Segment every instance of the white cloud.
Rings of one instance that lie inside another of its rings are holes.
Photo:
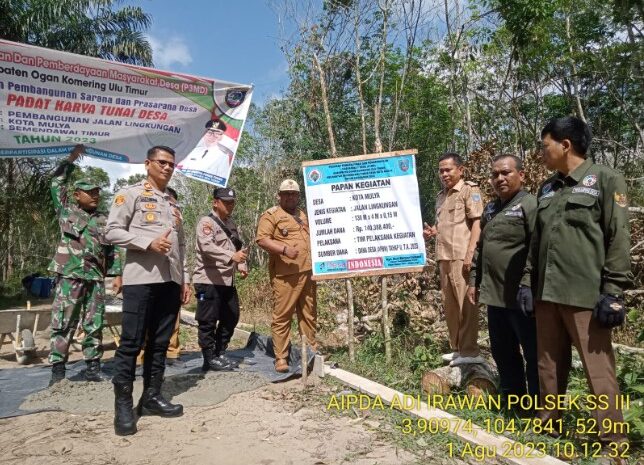
[[[153,60],[156,67],[162,69],[171,69],[176,64],[184,67],[190,65],[193,60],[188,46],[183,38],[176,36],[171,36],[167,38],[160,38],[151,35],[147,36],[153,51]]]
[[[145,174],[146,172],[143,164],[132,164],[109,161],[92,157],[84,157],[79,166],[90,166],[104,169],[109,175],[112,187],[118,178],[127,178],[132,175],[137,174]]]

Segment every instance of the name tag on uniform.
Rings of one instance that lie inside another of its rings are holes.
[[[523,212],[522,210],[518,210],[514,211],[510,210],[505,212],[504,216],[513,217],[523,217]]]
[[[599,190],[590,188],[588,187],[575,187],[572,189],[572,193],[582,193],[597,197],[599,196]]]

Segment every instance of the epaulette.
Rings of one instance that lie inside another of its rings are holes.
[[[469,186],[474,187],[478,187],[478,184],[476,182],[470,181],[465,181],[465,185],[466,184]]]
[[[266,210],[263,214],[265,214],[267,213],[272,215],[273,214],[278,210],[278,207],[276,206],[274,206]]]

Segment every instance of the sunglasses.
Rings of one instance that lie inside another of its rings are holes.
[[[163,160],[157,159],[149,159],[149,161],[152,161],[158,163],[161,168],[165,168],[167,166],[174,170],[175,166],[175,163]]]

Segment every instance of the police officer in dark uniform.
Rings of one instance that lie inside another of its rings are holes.
[[[538,362],[541,402],[547,396],[565,394],[571,362],[571,344],[575,346],[580,356],[592,394],[605,398],[608,407],[594,411],[598,423],[599,439],[611,455],[624,449],[627,439],[621,428],[605,428],[623,422],[623,415],[616,402],[620,393],[616,379],[615,360],[611,342],[611,328],[624,324],[623,290],[631,285],[633,277],[630,268],[628,205],[625,179],[620,173],[606,166],[595,164],[586,157],[592,136],[586,123],[575,117],[551,119],[541,132],[544,164],[556,173],[542,184],[538,192],[538,209],[535,229],[518,299],[523,310],[530,313],[533,309],[533,296],[537,326]],[[544,410],[539,413],[542,420],[557,419],[562,413],[556,410]],[[626,463],[617,457],[612,463]]]
[[[520,311],[516,297],[529,249],[530,241],[536,218],[537,198],[522,189],[524,173],[522,160],[513,155],[499,155],[492,161],[490,181],[498,198],[487,204],[483,211],[481,222],[482,231],[473,262],[467,298],[474,304],[477,299],[487,305],[489,331],[491,351],[499,373],[501,391],[506,396],[511,394],[521,396],[528,392],[533,396],[538,396],[539,391],[536,352],[536,329],[534,317]]]
[[[144,343],[146,355],[143,368],[144,390],[138,406],[138,415],[149,414],[164,416],[177,416],[183,414],[183,406],[169,403],[161,394],[165,364],[165,356],[181,304],[187,303],[190,298],[189,276],[185,267],[185,243],[182,223],[175,213],[175,206],[166,188],[174,170],[174,152],[170,147],[156,146],[148,150],[145,164],[148,175],[146,180],[124,188],[116,194],[109,215],[106,230],[107,241],[127,248],[126,261],[123,274],[123,314],[120,344],[114,356],[115,372],[113,379],[115,390],[115,431],[117,435],[127,435],[136,433],[136,425],[133,414],[132,388],[135,377],[136,359]]]

